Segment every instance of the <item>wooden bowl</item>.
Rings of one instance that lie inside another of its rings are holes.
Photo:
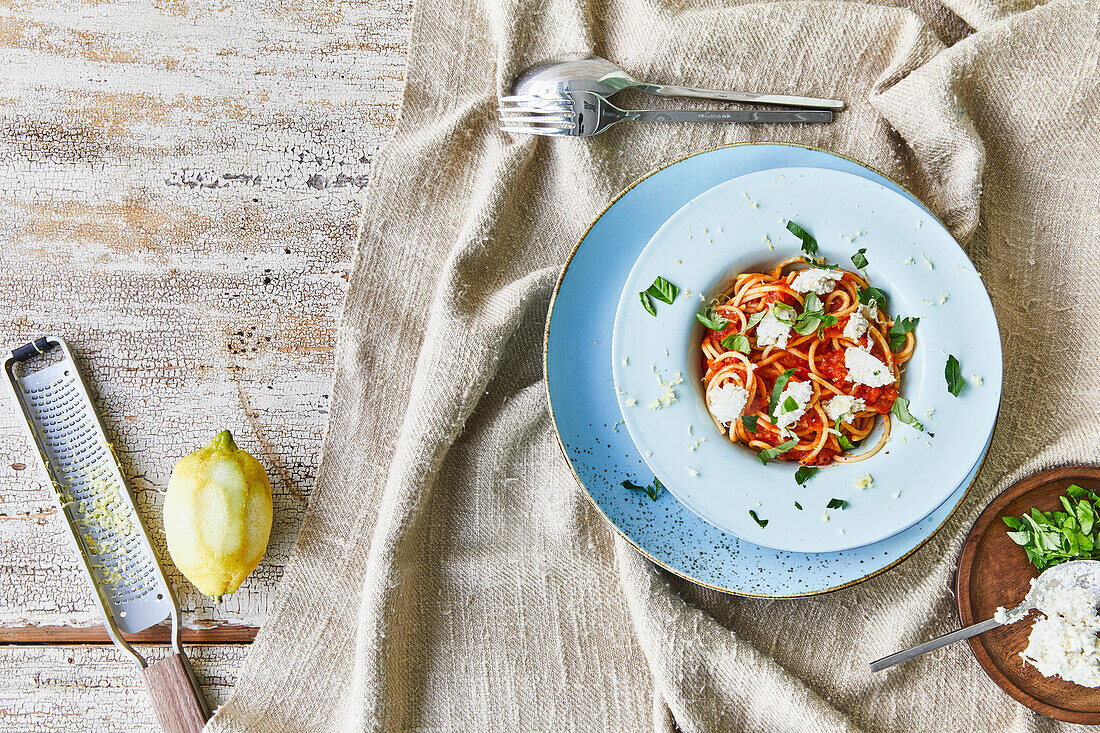
[[[956,576],[956,602],[961,624],[965,626],[991,618],[999,605],[1010,609],[1023,600],[1037,571],[1027,560],[1024,551],[1007,536],[1008,527],[1000,519],[1004,516],[1021,516],[1034,506],[1043,511],[1062,510],[1059,498],[1073,482],[1100,494],[1100,468],[1072,466],[1046,470],[1028,477],[1010,487],[993,500],[979,517],[962,546]],[[998,627],[968,640],[974,655],[990,678],[1012,697],[1032,710],[1061,721],[1083,724],[1100,724],[1100,688],[1086,688],[1055,677],[1045,677],[1031,666],[1025,666],[1018,654],[1026,648],[1031,627],[1039,612],[1032,612],[1028,618],[1011,625]]]

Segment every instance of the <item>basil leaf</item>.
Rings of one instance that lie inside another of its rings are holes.
[[[835,324],[839,321],[835,315],[825,313],[823,303],[817,295],[811,291],[804,300],[804,311],[792,324],[793,329],[801,335],[807,335],[816,331],[823,333],[824,328]]]
[[[836,421],[833,429],[837,437],[838,443],[843,450],[851,450],[859,447],[862,441],[852,441],[840,431],[840,427],[843,416],[839,416]]]
[[[830,270],[840,270],[839,265],[831,264],[827,263],[824,259],[818,260],[804,256],[803,261],[814,266],[815,268]]]
[[[772,306],[771,311],[776,320],[789,325],[796,324],[798,316],[795,309],[788,305],[781,303],[776,303]]]
[[[818,469],[814,467],[802,466],[795,472],[795,479],[797,484],[802,485],[817,472]]]
[[[750,432],[757,433],[759,416],[753,415],[751,416],[742,416],[741,420],[745,428]]]
[[[696,313],[696,319],[709,329],[717,331],[722,331],[728,326],[729,322],[717,314],[712,308],[708,308],[704,314]]]
[[[724,348],[728,350],[735,351],[746,354],[750,353],[751,349],[748,339],[742,334],[732,334],[722,339],[719,343]]]
[[[758,525],[762,528],[766,527],[770,520],[764,519],[759,518],[755,511],[756,510],[749,510],[750,515]]]
[[[851,256],[851,260],[854,266],[860,269],[868,267],[868,258],[865,256],[866,248],[860,248],[855,254]]]
[[[757,325],[764,317],[767,311],[766,310],[758,311],[748,318],[746,326],[746,330],[750,327]]]
[[[643,491],[652,501],[657,501],[661,492],[664,488],[663,484],[655,477],[649,486],[641,486],[630,481],[622,481],[621,484],[623,487],[633,491]]]
[[[832,498],[827,504],[827,508],[832,509],[846,509],[849,505],[848,501],[836,498]]]
[[[796,436],[774,447],[761,450],[757,455],[762,464],[766,465],[768,461],[789,450],[798,444],[799,440]]]
[[[678,287],[660,276],[658,276],[650,287],[645,292],[657,299],[668,304],[672,304],[679,291]]]
[[[803,508],[799,502],[795,501],[794,504],[797,510],[802,510]]]
[[[1088,492],[1083,488],[1076,484],[1072,484],[1067,488],[1066,493],[1072,498],[1079,500],[1084,498]]]
[[[786,228],[802,241],[802,251],[811,256],[817,252],[818,246],[816,241],[813,236],[800,226],[792,221],[786,221]]]
[[[801,335],[807,335],[816,331],[821,327],[822,321],[821,317],[813,314],[803,314],[793,326],[793,330]]]
[[[792,412],[798,409],[798,403],[794,398],[789,396],[786,399],[783,404],[783,412]]]
[[[916,317],[896,319],[889,331],[889,341],[891,351],[897,352],[902,348],[905,342],[905,336],[914,330],[920,320]]]
[[[909,411],[909,404],[908,400],[899,396],[895,400],[890,412],[901,421],[912,426],[918,430],[923,432],[924,426],[912,416]]]
[[[655,317],[657,314],[655,308],[650,299],[646,291],[641,291],[639,295],[643,306],[648,313]]]
[[[860,302],[866,305],[870,305],[873,300],[881,309],[885,310],[888,304],[888,296],[881,288],[869,287],[859,290],[857,296]]]
[[[945,372],[945,377],[948,387],[948,391],[954,396],[958,397],[966,383],[961,374],[961,365],[957,358],[953,355],[949,355],[946,365]]]
[[[781,395],[794,372],[794,368],[790,368],[785,371],[777,378],[772,391],[769,404],[768,414],[774,423],[775,417],[775,411]]]

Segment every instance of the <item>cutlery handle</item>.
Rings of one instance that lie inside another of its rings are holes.
[[[960,640],[966,639],[1001,625],[996,619],[990,619],[958,630],[919,645],[907,650],[896,653],[872,662],[870,666],[872,672],[877,672],[900,663],[907,661]]]
[[[745,123],[824,123],[833,121],[834,115],[832,111],[814,110],[801,111],[797,110],[648,110],[629,113],[628,119],[658,122],[712,122]]]
[[[202,695],[188,671],[185,658],[177,653],[173,653],[143,670],[144,681],[158,719],[165,733],[199,733],[210,716],[205,707]]]
[[[671,85],[659,85],[643,83],[638,88],[644,91],[663,96],[685,97],[749,103],[834,110],[843,110],[846,104],[841,100],[797,96],[791,95],[759,94],[744,92],[704,89]]]

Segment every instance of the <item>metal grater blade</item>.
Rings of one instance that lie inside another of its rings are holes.
[[[68,522],[75,545],[83,557],[94,590],[101,598],[106,622],[127,633],[139,632],[172,616],[176,606],[109,441],[68,346],[58,338],[50,337],[32,343],[41,354],[56,347],[60,359],[31,373],[17,374],[13,364],[20,358],[9,359],[4,365],[17,401],[27,420],[30,436],[38,449],[42,466],[53,485],[59,509]]]
[[[117,647],[129,654],[140,667],[159,720],[167,732],[197,733],[212,714],[184,651],[180,611],[151,545],[114,452],[68,344],[56,336],[47,336],[13,350],[3,365],[13,397],[25,419],[28,437],[37,448],[39,463],[55,490],[55,500],[90,582],[107,631]],[[170,617],[173,653],[151,664],[121,636],[146,629]]]

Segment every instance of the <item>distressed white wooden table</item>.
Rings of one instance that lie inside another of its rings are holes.
[[[225,700],[282,573],[311,490],[329,400],[331,355],[362,199],[373,159],[396,116],[404,70],[411,0],[217,0],[0,0],[0,347],[11,347],[50,332],[67,337],[77,351],[162,558],[167,560],[160,520],[161,494],[173,464],[225,427],[269,469],[275,495],[275,523],[265,561],[238,591],[216,606],[168,567],[184,611],[192,661],[213,704]],[[0,730],[156,730],[135,665],[107,643],[95,608],[7,396],[0,400]],[[140,638],[153,644],[166,639],[166,630],[155,629]]]

